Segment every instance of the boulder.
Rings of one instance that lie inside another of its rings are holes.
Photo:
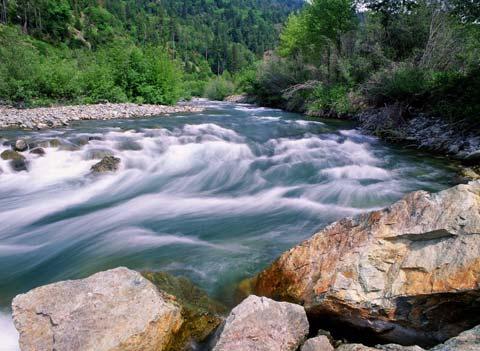
[[[143,272],[142,275],[149,280],[160,290],[174,296],[182,308],[181,312],[184,322],[171,343],[169,349],[173,350],[181,350],[185,344],[192,341],[197,342],[203,342],[224,320],[223,316],[227,313],[227,308],[221,304],[213,300],[203,291],[186,278],[173,276],[164,272]]]
[[[29,152],[32,154],[34,154],[40,156],[44,156],[46,153],[44,149],[40,147],[37,147],[33,149]]]
[[[329,340],[327,336],[321,335],[323,336],[318,336],[314,338],[308,339],[303,345],[301,349],[301,351],[333,351],[334,349]]]
[[[259,295],[271,297],[275,299],[303,304],[312,321],[331,322],[386,341],[409,345],[432,346],[480,323],[480,180],[432,194],[422,191],[413,192],[388,208],[341,220],[328,226],[308,240],[289,250],[250,282],[250,290]]]
[[[15,143],[15,144],[14,148],[16,152],[17,151],[22,152],[27,150],[28,149],[28,145],[26,141],[22,139],[18,139]]]
[[[12,169],[13,170],[17,172],[26,171],[28,171],[28,164],[26,160],[24,159],[13,159],[15,160],[11,160],[9,163]]]
[[[75,351],[91,350],[102,351],[131,351],[135,350],[154,351],[166,350],[168,344],[176,332],[181,328],[182,322],[181,309],[172,296],[158,291],[153,284],[134,271],[123,267],[95,274],[85,279],[66,281],[40,287],[15,297],[12,303],[14,324],[20,335],[20,347],[22,351]]]
[[[238,350],[247,351],[294,351],[301,345],[309,331],[309,326],[305,312],[302,306],[297,305],[284,302],[277,302],[267,298],[251,295],[240,304],[234,308],[228,317],[213,351],[234,351]]]
[[[456,337],[450,339],[443,344],[438,345],[430,351],[476,351],[480,350],[480,325],[468,330],[463,332]]]
[[[91,171],[94,173],[98,173],[113,172],[118,170],[121,161],[119,158],[112,156],[106,156],[102,158],[102,160],[91,167]]]
[[[0,158],[4,160],[24,160],[25,158],[25,157],[16,151],[12,150],[5,150],[0,154]]]

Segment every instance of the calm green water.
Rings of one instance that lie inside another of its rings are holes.
[[[235,282],[257,272],[282,252],[336,219],[385,206],[413,190],[441,190],[450,184],[454,173],[443,160],[387,146],[376,139],[359,133],[351,123],[308,120],[303,116],[270,109],[224,103],[203,102],[208,108],[202,113],[145,119],[81,122],[69,128],[43,132],[2,132],[3,136],[10,139],[22,136],[33,139],[60,138],[77,145],[80,139],[95,135],[99,138],[75,151],[64,151],[50,147],[45,158],[30,157],[30,172],[13,173],[4,161],[0,161],[4,173],[0,175],[0,307],[7,309],[13,296],[37,286],[60,280],[83,277],[95,272],[122,265],[137,270],[163,270],[187,276],[221,300],[228,302]],[[91,160],[93,151],[109,150],[122,159],[122,169],[115,174],[98,177],[88,176],[89,168],[99,160]],[[0,320],[0,341],[15,337],[5,313]]]

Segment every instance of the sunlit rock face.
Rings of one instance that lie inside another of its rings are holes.
[[[40,287],[18,296],[12,301],[13,317],[15,325],[20,334],[20,347],[22,351],[38,351],[69,350],[84,351],[88,350],[105,351],[131,351],[129,350],[158,351],[165,350],[173,337],[182,325],[181,307],[175,302],[173,297],[159,291],[153,284],[136,272],[123,267],[95,274],[85,279],[66,281]]]
[[[279,299],[303,304],[313,320],[319,316],[324,319],[328,317],[364,332],[369,332],[386,340],[409,344],[433,345],[480,323],[480,182],[472,182],[467,185],[460,185],[435,194],[419,191],[411,193],[388,208],[341,220],[330,225],[309,239],[285,253],[252,281],[254,293]]]
[[[251,295],[240,304],[234,308],[226,320],[217,342],[212,351],[232,351],[236,350],[249,351],[295,351],[303,342],[309,330],[309,325],[306,314],[303,307],[298,305],[284,302],[277,302],[268,298]]]

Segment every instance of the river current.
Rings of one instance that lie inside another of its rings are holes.
[[[386,206],[411,191],[420,189],[435,191],[450,186],[454,173],[446,161],[429,155],[386,145],[374,137],[363,135],[349,122],[309,119],[305,116],[246,105],[201,101],[207,109],[201,113],[142,119],[79,122],[67,128],[33,132],[5,131],[0,134],[11,141],[21,136],[34,140],[59,139],[71,145],[71,150],[48,148],[44,157],[28,154],[29,172],[14,173],[5,160],[0,162],[0,272],[0,351],[17,350],[17,336],[10,319],[8,309],[13,297],[34,287],[56,281],[84,277],[99,271],[119,266],[140,270],[161,270],[188,277],[215,297],[227,303],[231,302],[232,291],[239,280],[258,272],[282,252],[310,236],[327,224],[337,219]],[[94,157],[110,152],[121,159],[121,168],[117,173],[98,176],[90,176],[90,167],[99,160]],[[0,152],[8,147],[0,145]]]

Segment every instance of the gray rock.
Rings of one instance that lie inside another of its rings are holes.
[[[15,142],[15,148],[14,146],[15,151],[17,151],[22,152],[27,150],[28,149],[28,145],[26,141],[22,139],[20,139]]]
[[[425,351],[424,349],[418,346],[405,346],[393,344],[382,345],[378,345],[375,347],[370,347],[360,344],[342,344],[335,350],[340,351]]]
[[[181,326],[183,321],[180,308],[170,295],[159,292],[153,284],[134,271],[124,268],[119,268],[95,274],[85,279],[66,281],[40,287],[15,297],[12,303],[14,325],[20,333],[20,347],[22,351],[131,351],[135,350],[150,351],[158,351],[165,350],[173,335]]]
[[[305,311],[302,306],[284,302],[277,302],[267,298],[251,295],[240,304],[233,309],[226,321],[218,341],[213,350],[218,351],[292,351],[297,349],[304,340],[308,333],[309,327]]]
[[[24,159],[13,159],[15,160],[11,160],[9,163],[12,169],[17,172],[26,171],[28,171],[28,162]]]
[[[456,337],[450,339],[444,343],[436,346],[430,351],[480,351],[480,325],[472,329],[463,332]]]
[[[44,149],[40,147],[37,147],[33,149],[29,152],[32,154],[34,154],[40,156],[44,156],[46,153]]]
[[[102,160],[91,167],[91,171],[94,173],[98,173],[113,172],[118,170],[121,161],[119,158],[111,156],[105,156]]]
[[[334,349],[329,340],[327,336],[321,335],[323,336],[318,336],[314,338],[308,339],[304,344],[301,349],[301,351],[333,351]]]

